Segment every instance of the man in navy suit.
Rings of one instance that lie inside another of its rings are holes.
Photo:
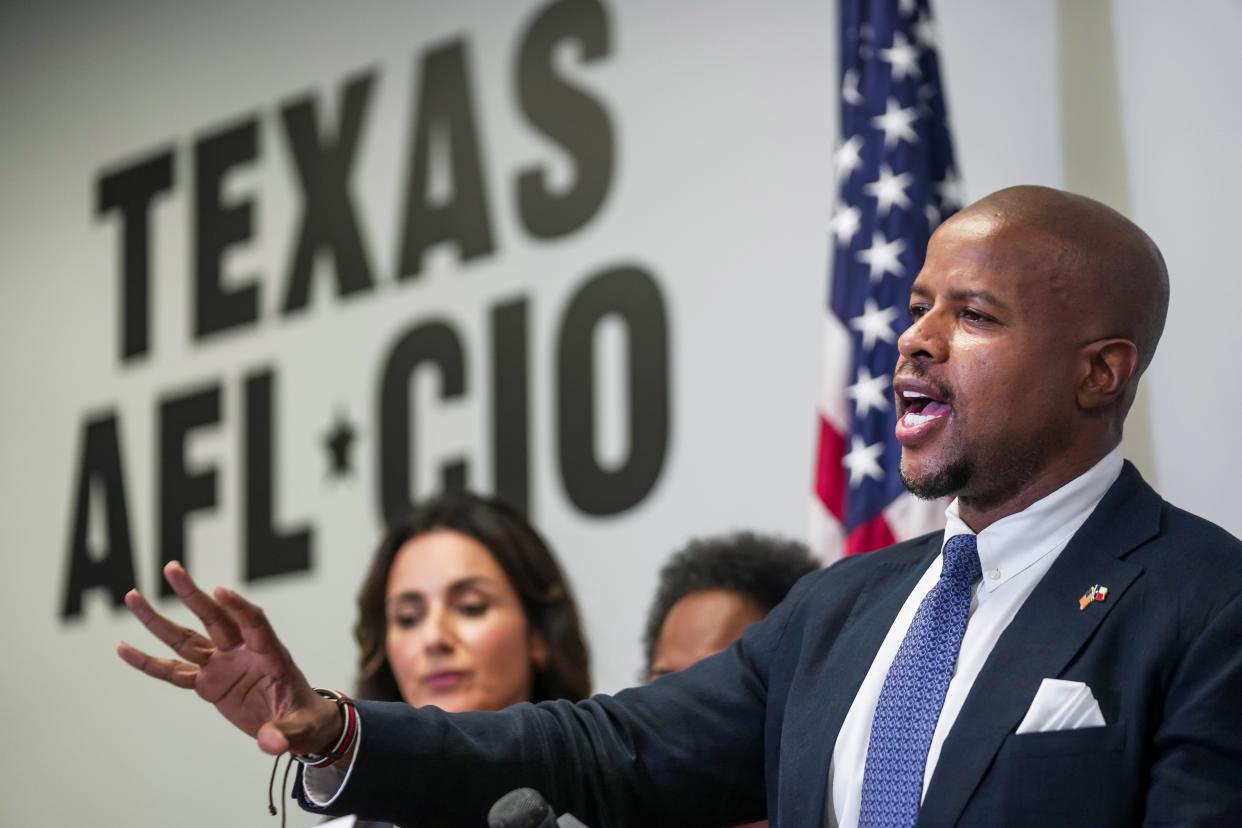
[[[807,575],[777,609],[723,653],[645,687],[583,702],[520,705],[498,713],[450,714],[360,701],[361,734],[352,752],[332,767],[305,772],[303,806],[409,824],[480,824],[492,800],[527,784],[593,825],[726,824],[768,816],[775,826],[1242,825],[1242,543],[1219,528],[1165,503],[1117,453],[1124,419],[1162,331],[1169,294],[1164,262],[1152,241],[1127,219],[1091,199],[1044,188],[1018,186],[986,197],[950,219],[934,234],[911,298],[912,326],[902,335],[894,382],[903,477],[912,491],[926,497],[953,496],[946,530]],[[155,659],[123,643],[120,656],[146,673],[195,690],[270,753],[320,751],[337,740],[341,720],[336,706],[313,692],[257,608],[227,589],[206,596],[175,563],[165,573],[179,596],[204,621],[208,637],[170,623],[134,592],[126,599],[132,611],[181,658]]]

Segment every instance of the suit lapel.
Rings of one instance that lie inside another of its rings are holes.
[[[925,825],[950,825],[956,822],[1006,737],[1017,728],[1044,677],[1058,677],[1143,569],[1124,559],[1125,554],[1157,533],[1161,500],[1127,461],[1122,474],[1081,529],[1075,535],[1002,634],[974,684],[944,744],[921,809],[919,823]],[[1080,610],[1078,599],[1094,583],[1108,586],[1108,598]]]
[[[796,761],[782,763],[782,771],[788,771],[781,783],[780,823],[792,825],[823,825],[830,762],[839,730],[877,651],[906,599],[934,556],[939,553],[943,533],[929,536],[911,556],[878,563],[863,589],[857,593],[849,615],[836,635],[816,643],[827,648],[827,657],[804,659],[811,668],[795,682],[789,713],[783,728],[783,753],[797,757]]]

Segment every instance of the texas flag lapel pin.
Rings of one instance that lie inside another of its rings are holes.
[[[1079,600],[1079,605],[1080,611],[1085,610],[1089,604],[1099,601],[1105,601],[1109,591],[1107,587],[1096,584],[1091,587]]]

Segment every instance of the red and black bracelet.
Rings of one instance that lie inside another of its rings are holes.
[[[336,704],[342,720],[342,732],[326,754],[294,754],[294,758],[308,767],[320,768],[327,767],[348,754],[354,745],[358,730],[358,715],[354,701],[342,693],[329,689],[315,688],[315,692]]]

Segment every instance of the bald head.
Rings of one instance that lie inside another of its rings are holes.
[[[960,516],[976,531],[1024,508],[1085,472],[1119,444],[1140,373],[1150,363],[1165,322],[1169,284],[1163,259],[1151,239],[1129,220],[1095,200],[1047,188],[1021,185],[991,194],[948,219],[932,236],[922,268],[911,289],[911,325],[899,338],[894,387],[898,419],[896,435],[902,446],[901,477],[911,491],[923,497],[957,496]]]
[[[1169,295],[1168,273],[1161,253],[1150,237],[1129,219],[1104,204],[1084,196],[1040,186],[1024,185],[1003,189],[982,198],[953,216],[947,223],[985,222],[1015,242],[1010,254],[1030,269],[1044,271],[1048,287],[1065,312],[1065,321],[1088,339],[1121,338],[1134,342],[1138,352],[1138,375],[1149,365],[1165,324]],[[1127,405],[1133,394],[1133,387],[1127,396]]]

